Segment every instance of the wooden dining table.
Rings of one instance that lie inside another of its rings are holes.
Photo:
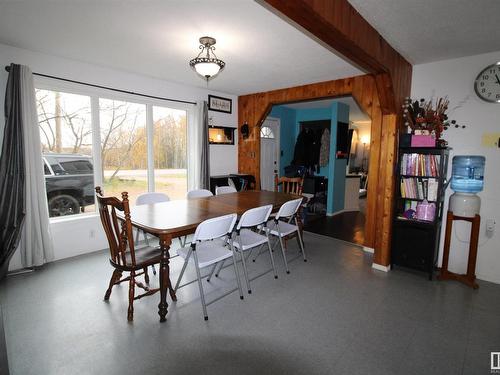
[[[177,299],[170,280],[170,273],[169,262],[170,256],[169,251],[172,239],[194,233],[198,225],[205,220],[223,215],[235,213],[239,216],[249,209],[266,205],[273,205],[273,212],[277,211],[281,205],[290,200],[300,198],[299,196],[277,192],[247,190],[223,195],[183,200],[176,200],[165,202],[131,207],[131,217],[132,225],[143,231],[159,238],[159,244],[161,251],[161,257],[159,269],[160,289],[160,300],[158,313],[160,317],[160,322],[165,321],[168,310],[167,293],[169,293],[173,301]]]

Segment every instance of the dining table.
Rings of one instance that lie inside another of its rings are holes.
[[[168,310],[167,291],[173,301],[177,300],[170,278],[170,257],[169,250],[173,239],[194,233],[199,224],[208,219],[229,214],[235,213],[239,216],[249,209],[272,204],[275,213],[285,202],[302,197],[279,192],[248,190],[215,196],[204,197],[133,206],[130,210],[131,221],[133,226],[158,238],[161,255],[159,268],[160,300],[158,307],[158,313],[160,317],[160,322],[165,322]]]

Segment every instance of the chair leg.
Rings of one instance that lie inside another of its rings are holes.
[[[113,273],[110,280],[109,285],[104,297],[104,300],[109,300],[112,290],[113,287],[120,278],[121,278],[122,272],[116,269],[113,272]]]
[[[302,252],[304,262],[307,262],[307,260],[304,248],[304,244],[302,234],[299,227],[299,230],[297,230],[297,234],[298,234],[297,238],[300,248]],[[297,224],[297,221],[296,222]]]
[[[150,278],[149,280],[148,269],[146,266],[144,269],[144,279],[146,284],[149,284]]]
[[[136,244],[139,244],[141,230],[137,229],[135,241]]]
[[[176,292],[180,284],[182,278],[187,266],[189,258],[190,258],[192,250],[190,249],[184,263],[180,273],[178,279],[174,288],[174,292]]]
[[[220,265],[218,270],[215,274],[215,277],[218,277],[224,265],[225,261],[225,258],[221,263],[220,261]]]
[[[134,314],[133,305],[135,293],[135,271],[131,271],[130,273],[129,290],[129,303],[127,316],[127,320],[129,321],[133,321],[133,312]]]
[[[275,265],[273,253],[271,246],[270,240],[268,235],[267,237],[267,240],[269,252],[271,260],[272,266],[274,273],[274,278],[277,279],[278,277]]]
[[[238,287],[240,299],[242,299],[243,301],[244,298],[242,290],[241,283],[239,275],[239,271],[237,265],[236,257],[234,248],[232,244],[232,242],[230,242],[230,248],[232,252],[233,266],[235,272],[235,276],[236,278]]]
[[[242,249],[242,245],[241,242],[239,242],[240,246],[238,253],[239,253],[242,261],[244,273],[245,281],[246,281],[247,289],[248,293],[250,294],[252,293],[249,280],[248,273],[246,265],[245,257]]]
[[[210,280],[212,277],[215,271],[219,264],[217,263],[215,263],[207,279],[207,282],[210,282]]]
[[[288,266],[285,252],[285,248],[283,242],[283,241],[280,230],[279,229],[279,223],[277,226],[278,236],[280,244],[282,254],[285,266],[286,272],[288,275],[290,272]]]
[[[199,266],[197,254],[195,249],[194,248],[193,253],[193,254],[195,265],[197,276],[197,278],[202,306],[204,316],[204,320],[208,320],[208,317],[206,305],[205,301],[203,288]]]

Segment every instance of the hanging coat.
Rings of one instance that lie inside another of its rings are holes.
[[[329,161],[330,147],[330,131],[327,129],[325,129],[321,137],[321,143],[319,157],[319,163],[320,167],[324,167],[328,165]]]
[[[305,129],[300,132],[297,138],[294,151],[294,158],[291,165],[311,167],[315,164],[312,159],[313,155],[312,151],[314,142],[314,134],[309,130]]]

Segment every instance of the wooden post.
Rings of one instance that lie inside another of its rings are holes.
[[[459,216],[454,215],[452,211],[448,211],[447,216],[445,239],[443,253],[443,260],[440,275],[438,276],[438,280],[454,280],[459,281],[474,289],[478,289],[479,287],[475,280],[476,279],[475,272],[477,255],[480,224],[480,215],[476,215],[472,218]],[[455,220],[467,221],[472,223],[468,259],[467,274],[459,274],[451,272],[448,269],[449,254],[450,250],[452,227]]]

